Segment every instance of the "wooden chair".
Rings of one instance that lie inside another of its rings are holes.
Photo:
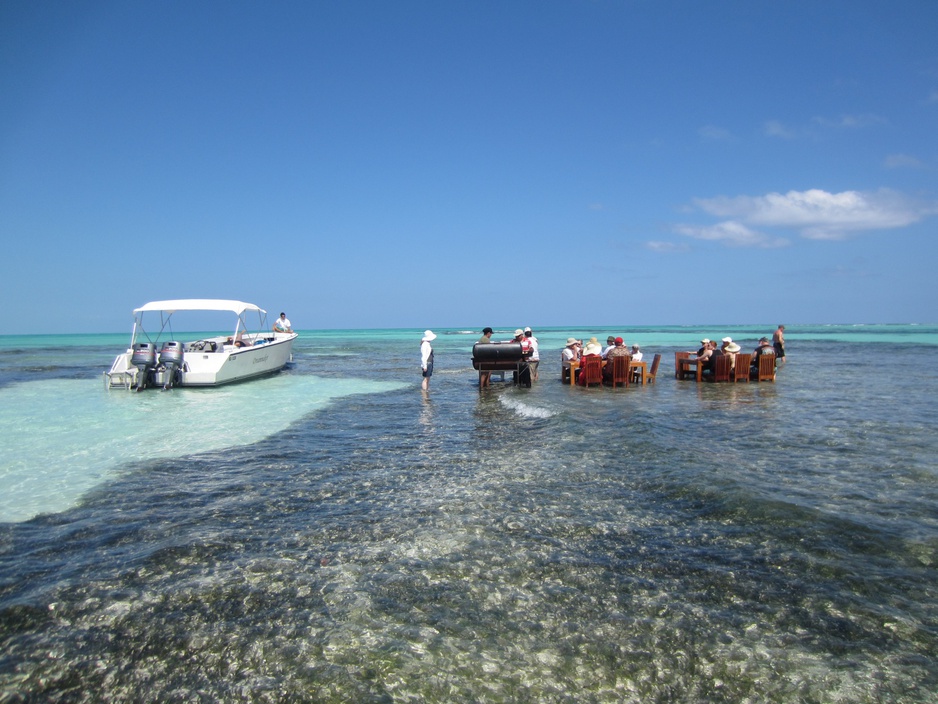
[[[727,355],[722,354],[718,356],[717,355],[714,366],[714,371],[712,375],[712,381],[717,382],[730,382],[732,359]]]
[[[760,354],[758,360],[758,381],[770,381],[775,382],[776,370],[776,355],[772,354]]]
[[[751,363],[752,353],[737,353],[733,378],[733,382],[744,381],[748,383]]]
[[[580,372],[576,383],[587,387],[593,384],[601,385],[603,381],[602,368],[602,359],[597,355],[589,355],[582,358],[580,364]]]
[[[645,383],[647,384],[654,383],[662,355],[660,353],[656,353],[650,368],[645,374]]]
[[[675,378],[679,379],[682,378],[680,360],[682,359],[686,359],[692,356],[692,352],[675,352]]]
[[[617,385],[629,386],[630,380],[630,367],[631,355],[618,355],[607,359],[607,368],[611,367],[611,373],[609,378],[614,389]]]

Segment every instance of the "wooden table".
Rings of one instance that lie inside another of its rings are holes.
[[[696,358],[693,357],[689,358],[683,358],[678,360],[679,367],[678,372],[678,378],[682,379],[691,374],[691,368],[694,368],[695,380],[699,383],[701,380],[703,368],[706,362],[701,363]]]
[[[580,366],[579,360],[571,360],[569,368],[569,382],[571,386],[575,385],[576,371]]]
[[[630,361],[629,369],[630,375],[633,370],[638,370],[641,372],[640,381],[641,386],[646,384],[647,363],[643,361]],[[574,360],[570,362],[570,386],[575,385],[576,371],[580,366],[579,360]],[[607,360],[602,360],[603,367],[606,366]]]

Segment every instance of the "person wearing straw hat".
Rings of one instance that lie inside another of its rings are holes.
[[[733,341],[731,337],[722,337],[721,354],[730,358],[730,372],[733,373],[735,368],[736,354],[742,349],[739,345]]]
[[[422,383],[422,389],[426,392],[429,388],[429,382],[433,372],[433,351],[431,343],[437,336],[429,329],[424,332],[420,347],[421,355]]]
[[[562,380],[566,380],[571,372],[571,362],[578,361],[580,357],[580,342],[577,338],[569,337],[566,342],[566,345],[561,352],[562,370]]]

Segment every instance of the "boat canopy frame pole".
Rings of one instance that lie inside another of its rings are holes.
[[[142,334],[148,342],[154,344],[158,343],[168,328],[169,332],[169,339],[175,339],[171,321],[175,311],[168,311],[160,310],[160,330],[155,335],[155,340],[143,325],[143,311],[135,315],[131,341],[131,349],[136,342],[138,334]],[[252,334],[245,318],[248,311],[246,310],[236,316],[236,324],[232,338],[234,340],[238,339],[239,331],[244,331],[240,334]],[[266,312],[261,309],[257,309],[258,317],[258,327],[255,336],[263,335],[266,331]]]
[[[169,339],[173,339],[173,333],[171,321],[174,311],[164,316],[165,311],[160,311],[161,326],[159,332],[155,335],[155,339],[151,339],[151,334],[143,327],[143,311],[134,317],[134,325],[132,334],[131,347],[135,344],[138,335],[138,331],[143,334],[147,341],[153,344],[157,344],[168,327],[169,329]]]

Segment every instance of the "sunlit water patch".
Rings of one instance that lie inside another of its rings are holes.
[[[212,451],[251,444],[282,430],[306,414],[323,408],[338,398],[357,394],[376,393],[401,387],[401,383],[344,379],[324,379],[314,376],[280,375],[257,381],[213,389],[176,389],[168,393],[153,390],[143,393],[103,390],[100,379],[88,380],[53,379],[16,384],[0,389],[0,457],[0,521],[23,521],[41,513],[60,512],[74,505],[83,494],[128,463]]]

